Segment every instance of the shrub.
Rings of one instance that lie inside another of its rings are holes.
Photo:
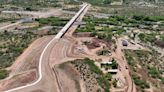
[[[164,78],[161,78],[161,81],[164,85]]]
[[[67,22],[69,19],[65,18],[53,17],[50,17],[46,18],[40,18],[35,20],[37,21],[41,24],[39,25],[46,25],[59,26],[64,26]]]
[[[112,62],[112,69],[117,69],[118,67],[118,65],[115,59],[113,59]]]
[[[160,21],[164,21],[164,16],[147,16],[147,18],[146,16],[144,20],[147,21],[155,22]]]
[[[138,21],[140,21],[144,19],[145,17],[142,15],[134,15],[132,18]]]
[[[134,81],[134,83],[138,86],[143,89],[146,88],[150,88],[149,84],[144,80],[141,79],[138,75],[134,74],[133,73],[132,77]]]
[[[99,85],[103,88],[105,92],[111,92],[109,90],[110,86],[109,82],[103,75],[102,77],[98,77],[97,80]]]
[[[3,79],[7,77],[8,75],[8,71],[6,70],[0,70],[0,79]]]
[[[85,58],[84,61],[85,64],[89,65],[91,71],[92,71],[97,74],[102,74],[102,72],[94,63],[94,61],[89,59],[90,58]]]
[[[143,33],[141,33],[137,36],[139,37],[141,41],[146,42],[155,42],[156,38],[155,36],[157,35],[153,33],[149,34]]]
[[[149,68],[148,69],[148,73],[154,78],[160,78],[160,73],[155,67],[151,67]]]
[[[99,85],[103,88],[105,92],[111,92],[109,90],[110,86],[109,81],[108,79],[112,77],[111,76],[110,74],[106,75],[103,75],[102,71],[94,64],[94,61],[89,59],[90,58],[85,58],[84,61],[85,64],[89,65],[91,71],[99,75],[100,76],[96,78],[97,81]]]

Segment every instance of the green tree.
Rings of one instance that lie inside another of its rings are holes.
[[[111,4],[111,0],[104,0],[104,2],[102,3],[107,4]]]

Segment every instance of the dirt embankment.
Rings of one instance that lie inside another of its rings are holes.
[[[75,92],[97,92],[98,90],[102,92],[104,91],[99,86],[96,80],[96,77],[97,75],[90,71],[89,67],[82,62],[76,61],[72,61],[70,62],[64,63],[59,65],[59,68],[63,70],[61,71],[64,71],[65,72],[63,76],[71,76],[69,77],[72,81],[73,79],[76,86],[75,87],[76,90],[77,90],[79,91],[75,91]],[[66,81],[69,81],[65,78],[61,77],[62,79],[59,79],[63,82],[61,83],[64,83],[63,80]],[[73,82],[68,84],[68,82],[67,83],[65,82],[65,85],[70,86],[70,85],[74,85]],[[67,91],[68,92],[74,92],[74,91]]]
[[[0,81],[0,91],[9,89],[24,85],[28,83],[30,83],[37,79],[38,75],[37,72],[38,72],[37,68],[38,70],[39,58],[41,53],[46,45],[52,38],[52,36],[47,36],[40,38],[36,40],[21,54],[16,60],[11,67],[8,68],[9,71],[11,71],[9,77],[5,79]]]
[[[83,88],[81,85],[83,84],[83,81],[80,81],[80,76],[76,70],[75,70],[71,64],[67,63],[62,63],[64,64],[59,65],[57,70],[59,79],[61,83],[62,88],[64,92],[85,92],[84,86]],[[84,91],[82,91],[83,89]]]

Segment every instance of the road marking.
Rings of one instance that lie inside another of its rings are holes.
[[[61,32],[62,34],[64,29],[66,33],[67,32],[66,28],[69,29],[72,24],[79,16],[83,11],[86,7],[87,5],[86,3],[75,16],[69,21],[57,35],[48,43],[42,52],[39,60],[39,76],[38,80],[33,83],[29,84],[19,87],[15,88],[5,91],[6,92],[10,92],[22,89],[28,87],[33,86],[40,82],[43,76],[42,75],[42,70],[41,72],[42,67],[40,66],[42,66],[42,62],[44,54],[49,46],[53,43],[52,42],[56,40],[57,43],[58,40],[60,36],[60,38],[65,34],[61,35]],[[75,18],[76,16],[77,18]]]

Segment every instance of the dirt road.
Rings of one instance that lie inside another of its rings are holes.
[[[72,44],[74,44],[74,42],[70,41],[69,40],[64,38],[60,39],[56,39],[56,35],[46,46],[41,54],[39,62],[39,68],[38,73],[39,71],[39,77],[34,83],[28,84],[27,85],[16,88],[9,90],[5,91],[8,92],[39,92],[63,92],[62,89],[61,85],[60,87],[60,82],[57,77],[57,73],[54,68],[54,66],[55,62],[62,63],[63,63],[62,60],[63,59],[67,58],[67,51],[70,51]],[[74,21],[73,21],[69,22],[67,23],[69,24],[73,24],[70,22],[73,22],[74,24]],[[78,17],[80,16],[78,15],[74,15]],[[69,27],[68,25],[68,29],[72,29]],[[82,14],[78,12],[80,15]],[[53,55],[51,58],[51,54]],[[66,29],[66,27],[63,28]],[[81,8],[84,9],[86,8]],[[60,31],[59,33],[61,33]],[[54,48],[56,49],[53,49]],[[56,53],[53,53],[54,52]]]

